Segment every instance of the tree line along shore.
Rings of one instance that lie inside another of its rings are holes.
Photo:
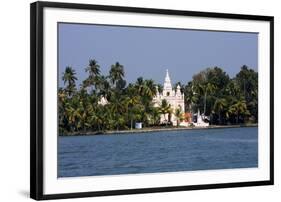
[[[125,68],[118,62],[112,65],[107,75],[101,75],[100,66],[96,60],[89,60],[89,65],[84,69],[88,76],[77,86],[77,77],[75,69],[69,66],[66,67],[61,78],[64,85],[58,89],[58,123],[60,135],[91,134],[98,134],[107,131],[124,131],[133,129],[134,123],[139,122],[143,123],[144,128],[174,128],[169,122],[164,124],[160,122],[160,116],[173,113],[180,122],[188,117],[178,110],[172,110],[167,101],[163,100],[159,107],[154,107],[152,100],[156,93],[156,85],[160,93],[163,89],[163,85],[157,83],[152,79],[147,79],[140,77],[133,83],[127,83],[125,79]],[[220,67],[210,67],[194,75],[191,81],[184,83],[178,82],[174,84],[174,88],[179,85],[182,92],[184,93],[185,111],[191,114],[197,113],[198,109],[206,116],[210,117],[210,127],[219,125],[221,126],[254,124],[258,123],[258,73],[244,64],[233,79]],[[101,104],[101,98],[107,99],[107,104]]]
[[[60,134],[60,136],[88,136],[103,135],[107,135],[126,134],[140,134],[160,132],[171,131],[193,130],[197,130],[214,129],[220,129],[243,128],[254,127],[258,127],[258,123],[249,123],[251,124],[233,125],[212,125],[205,127],[174,127],[170,126],[166,127],[148,127],[140,129],[113,130],[97,131],[86,131],[69,132],[64,134]]]

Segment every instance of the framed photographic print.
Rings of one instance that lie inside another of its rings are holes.
[[[31,198],[39,200],[65,198],[205,189],[265,185],[273,185],[273,54],[273,16],[263,16],[158,9],[47,2],[36,2],[31,4],[31,168]]]

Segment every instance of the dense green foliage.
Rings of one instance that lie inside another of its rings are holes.
[[[258,73],[244,65],[241,68],[240,72],[232,79],[219,67],[209,68],[193,76],[193,80],[186,85],[184,89],[185,96],[186,110],[187,111],[197,112],[199,108],[206,116],[210,116],[210,120],[211,124],[230,124],[253,123],[258,123]]]
[[[124,78],[125,74],[124,67],[118,62],[112,65],[108,75],[101,75],[100,68],[97,61],[90,59],[88,67],[84,68],[88,76],[78,88],[76,84],[77,77],[74,69],[68,66],[63,74],[62,79],[64,83],[64,87],[58,89],[59,125],[60,134],[70,134],[74,132],[99,131],[109,130],[132,129],[135,122],[142,122],[145,127],[150,126],[156,126],[160,124],[160,118],[161,114],[165,115],[168,124],[171,113],[174,113],[178,120],[178,123],[183,120],[183,116],[179,110],[172,111],[170,106],[165,99],[158,108],[153,106],[152,100],[156,93],[156,85],[161,93],[163,88],[160,84],[156,84],[153,80],[140,77],[133,83],[127,84]],[[193,76],[193,80],[189,82],[185,85],[178,82],[181,87],[181,91],[185,93],[185,100],[186,112],[197,112],[198,109],[206,115],[210,117],[211,124],[238,124],[248,122],[257,122],[258,118],[258,74],[244,65],[233,80],[220,68],[216,67],[207,69]],[[100,102],[103,97],[109,102],[103,106]]]

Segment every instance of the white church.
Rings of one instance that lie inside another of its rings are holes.
[[[161,102],[165,99],[171,107],[170,120],[174,126],[178,125],[177,124],[177,118],[174,114],[176,109],[180,109],[184,117],[185,112],[184,97],[184,93],[181,93],[181,90],[179,84],[176,88],[176,90],[173,90],[171,81],[168,70],[166,70],[166,74],[163,87],[163,92],[159,94],[158,87],[156,89],[156,94],[154,98],[153,99],[154,106],[157,107],[161,106]],[[197,119],[196,123],[192,122],[195,127],[205,127],[209,126],[209,123],[208,123],[203,120],[204,118],[200,113],[199,109],[198,108],[198,113],[194,115],[196,115]],[[163,113],[160,118],[160,123],[165,123],[168,119],[168,114],[163,115]],[[189,123],[184,120],[184,121],[180,122],[179,126],[189,126]]]
[[[156,94],[154,98],[153,99],[154,106],[157,107],[161,106],[161,102],[165,99],[171,107],[172,112],[170,115],[170,120],[175,127],[177,124],[177,119],[174,114],[174,113],[177,108],[181,110],[183,114],[185,112],[184,99],[184,93],[181,93],[180,86],[178,85],[176,90],[173,90],[172,86],[171,81],[168,70],[166,70],[166,75],[163,87],[163,92],[159,94],[158,87],[156,89]],[[166,114],[164,115],[166,116],[162,115],[161,116],[160,122],[163,123],[168,120],[168,114]]]
[[[163,89],[162,93],[159,93],[157,85],[156,88],[156,95],[154,96],[152,101],[154,105],[154,107],[160,107],[163,99],[164,100],[165,99],[170,106],[171,110],[170,117],[170,121],[172,122],[173,126],[177,126],[177,118],[174,114],[176,109],[180,109],[184,117],[185,113],[184,94],[185,93],[181,93],[181,90],[179,84],[176,88],[176,90],[173,90],[171,81],[168,70],[166,70],[166,74],[164,82]],[[194,114],[197,118],[197,119],[196,123],[192,122],[192,124],[196,127],[206,127],[210,124],[204,121],[205,117],[200,114],[199,108],[198,110],[198,114]],[[169,114],[165,114],[165,115],[161,114],[160,121],[160,123],[164,123],[168,121],[169,119]],[[105,99],[107,98],[102,97],[98,104],[105,105],[109,102]],[[190,123],[184,120],[184,121],[180,122],[179,125],[187,127]]]

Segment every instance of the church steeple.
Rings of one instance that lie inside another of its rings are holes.
[[[163,88],[163,94],[167,96],[171,96],[173,93],[172,86],[169,74],[168,69],[166,71],[166,75]]]
[[[167,68],[166,71],[165,83],[171,83],[168,70]]]
[[[164,85],[164,89],[167,90],[172,90],[172,87],[170,78],[169,73],[167,68],[166,73],[166,75]]]

